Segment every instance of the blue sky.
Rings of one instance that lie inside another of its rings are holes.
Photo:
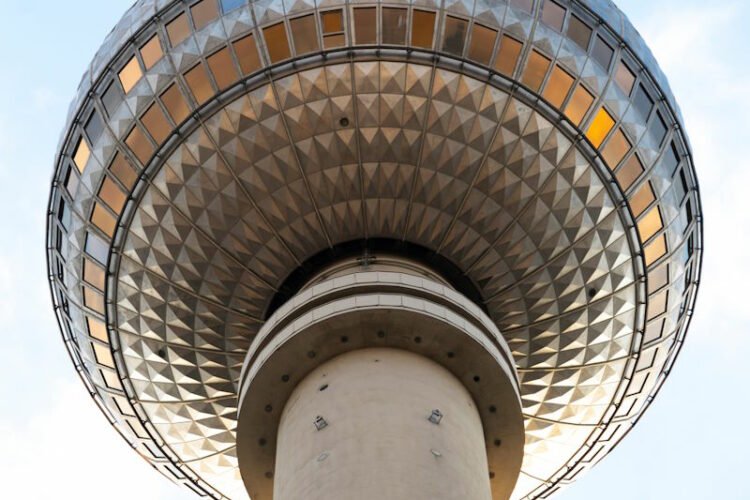
[[[744,147],[750,144],[750,132],[744,120],[750,115],[750,68],[745,46],[750,18],[750,2],[740,0],[721,2],[720,9],[702,0],[621,0],[617,2],[645,37],[666,73],[683,112],[694,151],[704,205],[706,253],[696,314],[685,346],[671,376],[648,413],[614,453],[556,498],[570,499],[748,498],[741,479],[746,472],[749,439],[741,425],[749,411],[746,363],[750,351],[750,322],[745,288],[750,281],[750,212],[744,204],[750,180],[750,162]],[[44,254],[45,214],[55,151],[69,105],[81,76],[102,40],[132,0],[55,2],[0,1],[4,22],[0,43],[5,48],[0,79],[0,163],[0,258],[0,435],[4,435],[0,456],[4,498],[49,499],[53,498],[174,500],[193,498],[168,482],[142,461],[110,427],[91,401],[74,371],[60,339],[50,305]]]

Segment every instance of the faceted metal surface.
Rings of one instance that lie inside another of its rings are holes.
[[[668,87],[647,49],[621,13],[609,3],[570,4],[566,24],[576,15],[594,29],[587,51],[540,20],[541,4],[529,11],[501,1],[421,2],[418,9],[438,12],[432,50],[407,51],[394,45],[379,53],[365,47],[328,52],[324,60],[317,50],[288,64],[270,65],[263,28],[316,11],[313,3],[276,1],[241,6],[225,12],[171,48],[169,25],[179,14],[196,22],[183,2],[137,2],[106,40],[83,83],[62,142],[50,205],[48,251],[53,297],[66,344],[90,392],[111,421],[139,452],[167,476],[204,495],[246,498],[234,454],[237,382],[245,351],[263,321],[268,304],[287,275],[315,253],[339,243],[362,238],[386,237],[421,244],[454,262],[478,286],[491,317],[510,345],[519,371],[526,426],[525,460],[514,498],[546,497],[603,457],[631,427],[659,389],[681,345],[694,302],[701,255],[700,205],[687,142]],[[472,60],[469,42],[460,56],[442,53],[444,13],[496,30],[497,54],[504,34],[524,43],[513,73],[505,76]],[[575,80],[561,109],[540,97],[553,85],[552,67],[560,67]],[[533,49],[551,61],[538,89],[521,86]],[[564,117],[578,84],[594,98],[579,124]],[[319,10],[343,8],[345,43],[355,45],[353,6],[332,0],[316,5]],[[250,32],[259,48],[261,67],[245,72],[239,43]],[[607,165],[608,147],[621,129],[630,146],[619,164]],[[143,74],[126,94],[117,75],[134,57]],[[613,122],[600,148],[593,134],[598,109],[606,109]],[[148,70],[141,49],[156,33],[164,54]],[[607,69],[592,58],[597,36],[615,48]],[[190,75],[196,64],[205,71],[209,98],[196,96]],[[216,56],[226,47],[234,82],[223,87]],[[621,63],[634,73],[633,91],[627,96],[615,79]],[[178,123],[167,95],[176,88],[188,106]],[[160,140],[152,116],[155,109],[163,110],[169,132]],[[635,154],[645,170],[632,181],[624,173]],[[644,117],[639,87],[649,92],[652,106]],[[589,22],[592,10],[617,29]],[[132,179],[122,173],[123,162],[133,169]]]

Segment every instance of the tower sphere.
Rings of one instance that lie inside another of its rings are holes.
[[[702,258],[702,215],[696,176],[680,112],[665,77],[641,37],[621,11],[609,0],[345,0],[138,0],[107,37],[83,76],[58,148],[48,212],[47,255],[52,298],[65,345],[89,393],[118,432],[157,470],[201,496],[237,499],[281,494],[272,469],[297,459],[285,449],[296,432],[335,437],[337,421],[321,412],[297,428],[291,397],[314,404],[305,387],[336,397],[312,378],[328,372],[369,383],[372,370],[355,360],[373,356],[397,372],[451,381],[424,386],[404,380],[404,394],[451,399],[443,409],[427,407],[420,433],[450,432],[462,397],[477,409],[445,443],[485,441],[486,450],[457,450],[488,465],[493,498],[546,498],[602,459],[631,430],[661,388],[683,343],[694,306]],[[430,461],[450,463],[450,454],[432,447]],[[332,463],[338,451],[333,449],[316,456],[316,464]],[[341,407],[342,413],[361,419],[365,407]],[[517,471],[500,478],[492,463]]]

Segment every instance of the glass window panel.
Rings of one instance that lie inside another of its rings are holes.
[[[447,15],[445,23],[445,32],[442,50],[448,53],[460,56],[462,55],[466,39],[468,21],[448,16]]]
[[[148,132],[157,144],[161,144],[169,135],[171,133],[172,127],[169,123],[163,111],[157,103],[153,103],[140,119]]]
[[[196,30],[200,30],[218,17],[218,12],[217,5],[215,0],[202,0],[190,7],[190,9],[194,24]]]
[[[78,144],[73,155],[73,160],[80,173],[84,173],[83,172],[90,157],[90,150],[88,145],[82,135],[79,140]]]
[[[118,77],[122,85],[124,92],[127,94],[140,79],[142,75],[142,72],[137,59],[134,55],[118,74]]]
[[[653,207],[650,211],[646,213],[642,219],[638,223],[638,228],[642,243],[649,239],[661,229],[662,229],[663,225],[658,205]]]
[[[101,291],[103,291],[105,286],[105,273],[104,269],[96,265],[88,259],[84,258],[83,261],[83,273],[84,281]]]
[[[623,61],[620,61],[617,71],[615,75],[615,81],[622,91],[628,96],[629,96],[632,90],[635,79],[635,77],[631,70],[627,67]]]
[[[113,389],[117,389],[121,387],[120,382],[118,376],[114,372],[107,370],[100,370],[103,379],[107,387]]]
[[[101,134],[103,130],[103,123],[100,116],[98,112],[94,111],[89,118],[85,126],[85,130],[89,140],[93,143],[98,139]]]
[[[666,253],[666,245],[665,236],[661,235],[646,246],[644,250],[644,255],[646,263],[646,266],[650,266],[652,264],[660,258]]]
[[[133,186],[137,177],[137,173],[129,163],[125,159],[118,151],[110,167],[110,172],[128,189],[132,189]]]
[[[71,196],[74,196],[79,182],[78,176],[73,173],[72,167],[68,172],[67,178],[65,184],[67,190]]]
[[[670,172],[671,175],[674,175],[674,172],[677,167],[679,163],[679,155],[676,147],[674,142],[672,142],[669,147],[666,151],[662,160],[663,166],[666,172]]]
[[[641,115],[645,120],[650,114],[651,110],[653,106],[653,101],[647,92],[642,84],[639,85],[633,100],[633,104],[635,108]]]
[[[658,290],[668,284],[669,278],[668,271],[669,267],[667,263],[651,270],[648,274],[648,286],[649,292],[652,292]]]
[[[110,349],[106,346],[103,346],[97,343],[92,343],[97,363],[115,369],[114,362]]]
[[[489,65],[491,60],[497,36],[497,31],[478,24],[474,24],[472,32],[468,55],[469,58],[484,65]]]
[[[601,37],[597,36],[594,45],[592,52],[592,56],[594,60],[600,64],[604,69],[608,69],[614,52],[613,50]]]
[[[289,58],[291,54],[288,40],[284,24],[282,22],[263,29],[265,41],[271,62],[277,62],[281,60]]]
[[[339,8],[339,10],[334,10],[321,13],[324,34],[330,34],[339,33],[343,31],[343,17],[342,12]]]
[[[111,238],[113,236],[116,225],[116,220],[103,206],[103,205],[98,202],[94,204],[94,209],[91,218],[91,222]]]
[[[522,83],[533,90],[538,91],[541,85],[550,63],[550,59],[544,56],[535,50],[530,53],[527,65],[522,78]]]
[[[119,86],[113,81],[104,93],[101,99],[107,113],[111,117],[116,111],[119,106],[123,100],[121,92]]]
[[[616,177],[623,190],[627,190],[639,176],[643,173],[644,169],[639,159],[636,154],[633,154],[625,163],[619,171],[617,172]]]
[[[406,41],[407,10],[400,8],[391,8],[383,7],[382,12],[382,43],[396,45],[404,45]]]
[[[183,13],[167,24],[166,28],[169,40],[172,47],[179,45],[183,41],[190,35],[191,30],[185,13]]]
[[[87,316],[86,319],[90,336],[99,340],[103,342],[108,342],[108,337],[105,323],[93,317]]]
[[[663,328],[665,321],[664,319],[659,319],[659,320],[648,323],[644,335],[644,344],[651,342],[661,337]]]
[[[87,233],[85,248],[86,253],[88,254],[103,265],[106,263],[109,249],[109,244],[107,243],[99,237],[91,233]]]
[[[235,82],[238,78],[231,55],[227,46],[220,50],[207,58],[207,62],[210,70],[219,89],[223,89]]]
[[[614,121],[607,111],[603,107],[600,108],[586,133],[587,138],[591,141],[595,148],[599,148],[601,144],[614,125]]]
[[[649,206],[655,201],[655,197],[650,182],[646,182],[631,198],[629,201],[631,209],[635,217],[639,217],[646,209]]]
[[[117,185],[113,180],[106,176],[98,194],[99,198],[111,209],[117,214],[119,215],[126,200],[126,195]]]
[[[511,4],[518,8],[530,13],[533,5],[533,0],[511,0]]]
[[[631,146],[621,128],[618,128],[614,133],[603,150],[602,155],[608,167],[613,171],[630,149]]]
[[[141,47],[140,52],[146,70],[149,70],[163,56],[163,52],[160,43],[158,35],[154,35],[146,44]]]
[[[256,44],[253,35],[249,35],[239,40],[238,40],[233,43],[234,50],[240,66],[243,75],[247,75],[257,70],[261,66]]]
[[[542,21],[546,24],[558,31],[561,31],[565,16],[566,11],[563,7],[549,0],[546,0],[542,10]]]
[[[137,125],[130,133],[126,139],[126,143],[139,161],[144,165],[146,164],[153,153],[154,150],[152,145],[146,136]]]
[[[189,115],[190,111],[177,84],[172,84],[165,92],[161,94],[160,98],[170,116],[175,124],[180,124]]]
[[[649,126],[649,132],[652,137],[656,142],[656,144],[660,146],[663,141],[665,137],[667,132],[667,128],[662,117],[660,113],[657,112],[656,116],[651,122]]]
[[[222,10],[225,13],[245,5],[246,0],[221,0]]]
[[[589,42],[591,35],[591,29],[584,22],[574,15],[571,15],[569,21],[567,33],[568,37],[578,45],[585,51],[587,51]]]
[[[559,66],[556,65],[553,70],[543,93],[543,97],[558,109],[561,109],[565,99],[569,92],[574,80],[572,76],[571,76]]]
[[[353,10],[354,16],[354,24],[355,44],[376,44],[376,26],[377,28],[376,12],[376,8],[356,8]]]
[[[344,34],[337,34],[333,35],[325,35],[324,40],[324,48],[328,49],[338,47],[344,46],[346,43],[346,39]]]
[[[103,295],[94,291],[95,290],[84,285],[83,289],[84,293],[84,305],[89,308],[101,314],[105,314],[104,300]]]
[[[313,15],[308,15],[290,20],[290,24],[296,55],[300,55],[320,50],[315,19]]]
[[[208,101],[213,94],[213,90],[210,83],[208,76],[202,64],[200,63],[184,74],[185,80],[193,95],[197,103],[200,105]]]
[[[648,314],[647,321],[649,321],[660,315],[666,312],[667,306],[667,298],[668,294],[666,290],[654,296],[649,298],[648,305]]]
[[[434,12],[429,12],[414,9],[413,13],[412,24],[411,45],[417,47],[429,49],[433,47],[433,42],[436,16]]]
[[[581,85],[579,84],[573,94],[565,110],[565,114],[574,124],[579,125],[585,116],[594,100],[593,96]]]
[[[511,76],[513,73],[522,48],[522,43],[510,37],[503,35],[497,53],[495,63],[495,69],[504,75]]]

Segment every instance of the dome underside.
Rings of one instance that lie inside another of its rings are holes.
[[[630,53],[615,48],[605,69],[596,48],[598,36],[616,47],[605,25],[592,34],[587,52],[540,20],[539,5],[526,14],[518,2],[460,3],[437,10],[433,46],[439,50],[450,18],[466,19],[472,37],[482,27],[496,30],[490,67],[497,67],[505,36],[523,43],[511,75],[485,73],[466,40],[463,68],[444,49],[436,59],[392,47],[382,54],[363,49],[298,60],[297,67],[278,65],[268,73],[245,69],[241,44],[251,32],[261,67],[273,61],[267,30],[283,20],[294,58],[292,21],[311,14],[311,5],[255,4],[219,13],[224,2],[217,2],[215,17],[199,28],[202,1],[187,7],[178,1],[160,12],[160,21],[139,31],[131,43],[100,76],[92,98],[83,103],[64,143],[52,196],[49,237],[51,278],[64,337],[91,393],[127,439],[162,472],[193,489],[231,498],[246,498],[235,457],[236,393],[242,359],[275,293],[289,273],[314,254],[339,243],[366,238],[389,238],[417,243],[452,261],[475,283],[492,318],[511,346],[519,372],[526,425],[525,462],[514,498],[545,496],[603,457],[630,428],[661,383],[680,346],[693,301],[700,260],[699,204],[686,144],[668,105],[651,97],[655,87]],[[345,44],[354,44],[355,7],[345,7],[341,25]],[[562,102],[553,96],[557,67],[574,78]],[[186,38],[172,46],[170,24],[181,16],[190,21]],[[549,59],[538,87],[527,76],[538,55]],[[579,87],[593,99],[579,120],[572,111]],[[617,68],[624,64],[633,69],[630,95],[624,94]],[[572,5],[558,31],[566,32],[575,15],[587,20],[580,6]],[[151,64],[144,49],[156,34],[162,54]],[[648,89],[651,108],[644,116],[640,86]],[[317,17],[319,43],[326,44],[324,17]],[[410,24],[419,9],[402,6]],[[320,11],[341,9],[342,3],[329,2]],[[131,10],[153,15],[141,2]],[[137,79],[125,72],[134,60]],[[642,169],[633,179],[633,157]],[[113,84],[123,97],[112,100]],[[186,109],[174,100],[176,88]]]

